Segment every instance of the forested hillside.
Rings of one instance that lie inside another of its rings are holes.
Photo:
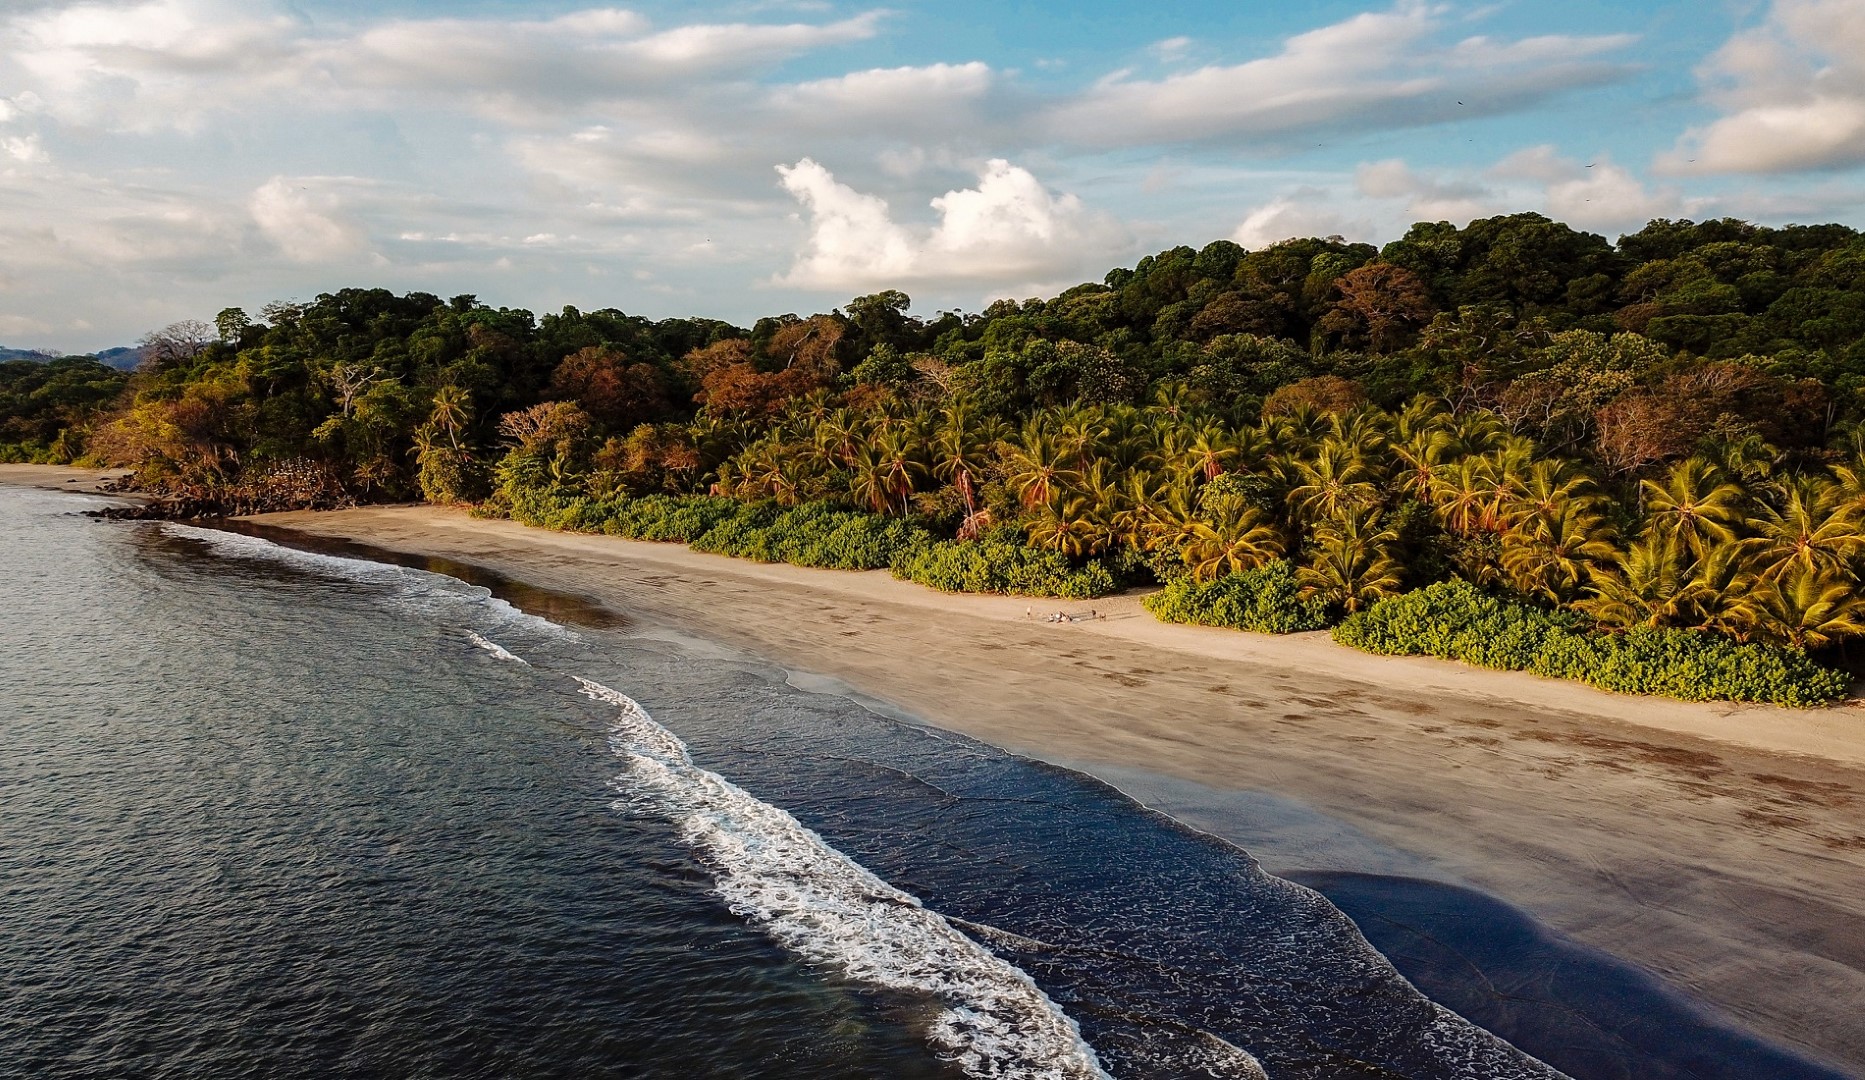
[[[826,315],[767,317],[748,329],[702,319],[647,320],[612,310],[535,315],[456,299],[352,289],[157,332],[143,343],[144,366],[127,380],[92,361],[0,364],[0,456],[44,460],[94,459],[134,466],[148,486],[236,507],[416,498],[469,502],[540,523],[694,540],[735,521],[714,549],[828,565],[884,565],[941,587],[1088,595],[1128,582],[1170,581],[1161,616],[1272,630],[1347,622],[1373,648],[1367,607],[1437,582],[1462,580],[1476,593],[1432,592],[1441,604],[1504,603],[1510,627],[1548,612],[1555,632],[1596,640],[1595,627],[1646,630],[1619,638],[1687,652],[1707,640],[1826,650],[1865,629],[1859,586],[1865,522],[1865,236],[1839,225],[1770,229],[1736,221],[1656,222],[1617,243],[1526,213],[1455,226],[1423,223],[1383,249],[1326,239],[1293,240],[1252,252],[1226,241],[1166,251],[1055,297],[917,319],[896,291],[861,297]]]

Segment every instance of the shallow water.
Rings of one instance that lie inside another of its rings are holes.
[[[168,525],[87,522],[72,497],[0,489],[0,904],[0,1072],[24,1076],[497,1076],[528,1075],[885,1077],[1253,1076],[1293,1078],[1554,1076],[1551,1071],[1422,997],[1319,895],[1262,873],[1245,854],[1143,809],[1100,783],[788,685],[783,671],[616,629],[566,628],[519,612],[481,587],[419,570],[289,551],[262,540]]]

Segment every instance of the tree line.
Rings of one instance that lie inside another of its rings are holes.
[[[1452,580],[1596,627],[1687,630],[1830,655],[1865,630],[1859,587],[1865,524],[1865,237],[1843,225],[1764,227],[1738,221],[1656,221],[1614,243],[1532,213],[1417,227],[1383,248],[1313,237],[1248,251],[1229,241],[1167,250],[1052,297],[917,318],[899,291],[861,296],[830,313],[768,317],[747,328],[707,319],[649,320],[612,310],[535,315],[458,298],[352,289],[170,328],[144,339],[144,366],[126,379],[84,359],[0,364],[0,456],[130,464],[150,487],[238,506],[424,498],[510,511],[543,492],[554,507],[698,494],[783,509],[816,505],[913,523],[935,543],[1043,551],[1112,585],[1152,581],[1209,584],[1286,563],[1292,600],[1337,621],[1407,592]]]

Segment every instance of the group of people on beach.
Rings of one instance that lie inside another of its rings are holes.
[[[1106,617],[1101,615],[1093,608],[1086,615],[1058,611],[1045,615],[1042,621],[1049,623],[1072,623],[1077,621],[1102,619]],[[1033,607],[1026,607],[1026,618],[1035,619]]]

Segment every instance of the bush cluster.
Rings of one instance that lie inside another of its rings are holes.
[[[1262,633],[1283,634],[1323,629],[1327,624],[1327,605],[1320,597],[1302,599],[1294,567],[1287,560],[1275,560],[1245,571],[1231,573],[1210,582],[1200,582],[1190,577],[1179,577],[1143,601],[1145,608],[1161,621],[1215,626]]]
[[[698,551],[766,562],[866,571],[890,566],[895,577],[951,592],[995,593],[1085,600],[1114,592],[1118,584],[1108,567],[1097,560],[1078,566],[1059,553],[1027,547],[1009,530],[976,542],[938,541],[924,528],[910,521],[843,509],[819,501],[784,509],[771,502],[749,503],[722,497],[658,495],[636,498],[594,498],[554,482],[542,465],[515,454],[501,465],[497,501],[519,523],[558,530],[608,534],[632,539],[685,543]]]
[[[812,503],[781,510],[770,504],[741,504],[733,514],[690,542],[694,550],[765,562],[780,562],[803,566],[852,570],[870,570],[888,567],[900,553],[931,542],[925,529],[903,520],[838,509],[823,503]]]
[[[890,565],[894,576],[947,592],[988,593],[1071,599],[1089,599],[1110,594],[1117,586],[1115,577],[1104,563],[1093,559],[1078,567],[1060,553],[993,537],[975,541],[945,541],[920,545],[901,552]]]
[[[931,543],[929,533],[909,521],[838,509],[820,502],[784,509],[769,503],[743,503],[732,499],[703,496],[652,496],[641,498],[594,499],[559,491],[507,488],[511,516],[523,524],[566,531],[607,534],[631,539],[683,543],[698,551],[765,562],[838,569],[870,570],[888,567],[901,552]]]
[[[1551,677],[1580,681],[1611,691],[1695,700],[1723,700],[1803,707],[1828,703],[1846,696],[1850,681],[1846,674],[1818,665],[1802,651],[1764,643],[1746,643],[1694,630],[1641,628],[1622,633],[1597,632],[1573,615],[1550,612],[1490,596],[1463,580],[1451,580],[1381,601],[1342,622],[1332,633],[1337,642],[1372,653],[1390,655],[1429,655],[1504,670],[1520,670]]]

